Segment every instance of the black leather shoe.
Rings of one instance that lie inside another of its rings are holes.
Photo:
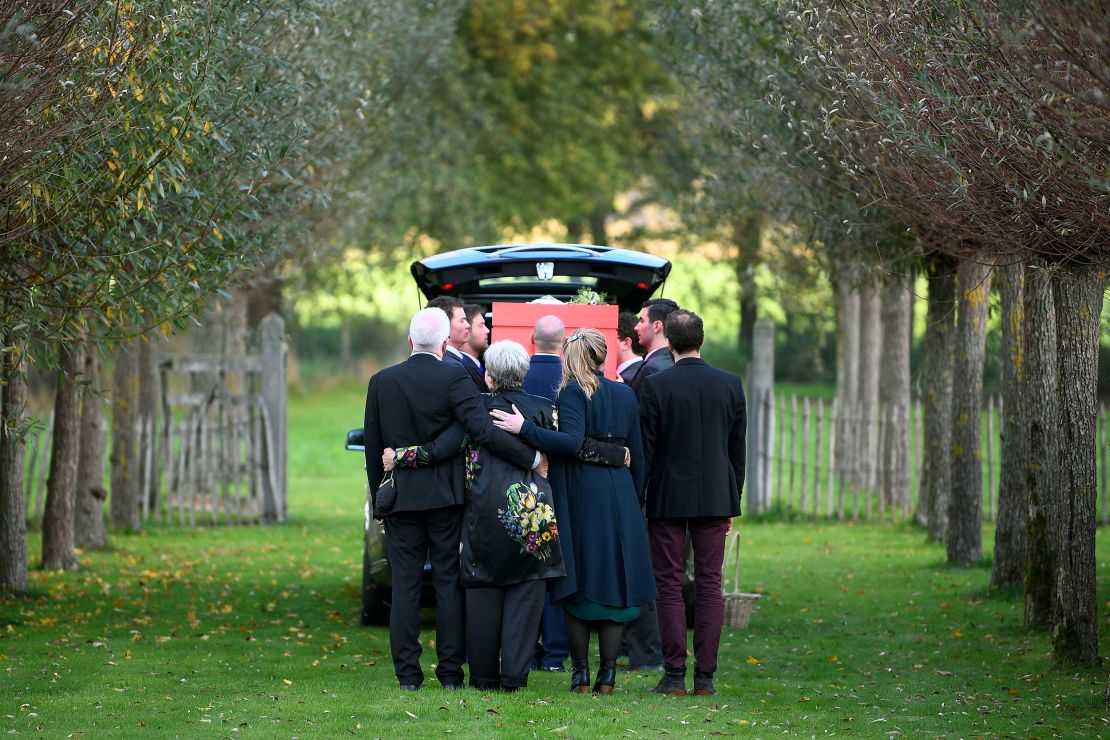
[[[708,673],[699,671],[695,671],[694,678],[694,694],[698,696],[714,696],[717,692],[713,683],[713,673]]]
[[[665,666],[664,669],[664,674],[657,685],[651,690],[655,693],[665,694],[675,696],[686,696],[687,692],[685,684],[685,680],[686,668],[680,668],[677,669]]]
[[[601,660],[598,672],[593,688],[593,693],[607,695],[612,694],[614,690],[615,680],[615,660]]]
[[[414,692],[419,690],[420,686],[416,684],[400,684],[399,688],[403,691]]]
[[[589,693],[590,681],[588,660],[577,660],[571,659],[571,673],[572,671],[570,691],[577,693]]]

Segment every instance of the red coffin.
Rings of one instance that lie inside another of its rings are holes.
[[[531,338],[534,325],[539,318],[548,315],[558,316],[565,323],[568,337],[576,328],[594,328],[601,332],[606,340],[608,350],[604,367],[606,377],[616,380],[617,354],[617,330],[619,309],[616,305],[550,304],[494,302],[491,309],[493,327],[490,341],[512,340],[521,344],[532,354],[536,351]]]

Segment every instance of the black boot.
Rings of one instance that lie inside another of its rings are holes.
[[[593,693],[609,695],[613,693],[615,682],[615,660],[601,660],[595,683],[593,687]]]
[[[587,693],[589,690],[589,684],[590,680],[588,659],[579,660],[571,659],[571,691],[577,693]]]
[[[713,683],[713,672],[703,672],[695,670],[694,679],[694,693],[698,696],[711,696],[717,693]]]
[[[673,668],[669,666],[664,666],[664,675],[656,686],[652,691],[656,693],[666,694],[676,696],[686,696],[687,692],[685,683],[686,667],[678,668]]]

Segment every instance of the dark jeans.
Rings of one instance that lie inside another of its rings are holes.
[[[534,637],[537,632],[543,608],[546,585],[545,580],[534,580],[504,587],[466,588],[467,618],[467,655],[470,672],[470,685],[477,689],[518,688],[526,686],[534,647]]]
[[[419,638],[420,622],[419,603],[425,562],[430,560],[436,600],[436,628],[437,678],[445,685],[462,684],[465,655],[465,606],[460,577],[459,554],[462,514],[461,505],[421,511],[399,512],[384,517],[388,551],[392,573],[392,605],[390,617],[390,645],[396,676],[401,684],[420,685],[425,677],[420,665],[421,648]]]
[[[664,664],[672,668],[685,668],[687,652],[687,628],[682,589],[685,578],[683,563],[687,529],[692,543],[694,556],[696,603],[694,626],[694,653],[697,670],[711,673],[716,671],[719,645],[723,622],[722,569],[726,533],[730,523],[729,518],[693,518],[689,519],[649,519],[649,541],[658,594],[658,612]]]

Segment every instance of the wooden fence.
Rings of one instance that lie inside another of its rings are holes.
[[[765,499],[759,508],[829,518],[858,520],[912,516],[919,496],[923,457],[923,419],[921,402],[911,404],[907,421],[909,438],[907,464],[893,469],[891,456],[883,449],[884,427],[895,422],[889,410],[881,409],[873,420],[861,417],[857,409],[843,414],[834,400],[777,394],[765,390],[747,404],[762,427],[752,438],[757,440],[758,450],[748,449],[749,468],[763,477],[745,488],[764,492]],[[983,462],[983,519],[993,522],[997,514],[1000,473],[1002,399],[991,395],[984,400],[981,453]],[[1097,416],[1098,522],[1110,525],[1108,447],[1110,420],[1106,405],[1101,405]],[[849,456],[852,462],[837,459],[838,439],[848,429],[858,454]],[[902,489],[907,493],[902,501],[880,492]],[[870,440],[867,455],[858,452],[864,438]],[[759,455],[758,464],[752,466],[752,455]]]
[[[135,422],[138,440],[142,521],[181,525],[254,523],[286,520],[286,352],[283,323],[275,314],[262,321],[260,353],[239,357],[194,355],[162,358],[161,364],[162,407],[158,419],[150,415]],[[32,521],[41,521],[52,435],[53,413],[38,418],[28,437],[24,479],[28,518]]]

